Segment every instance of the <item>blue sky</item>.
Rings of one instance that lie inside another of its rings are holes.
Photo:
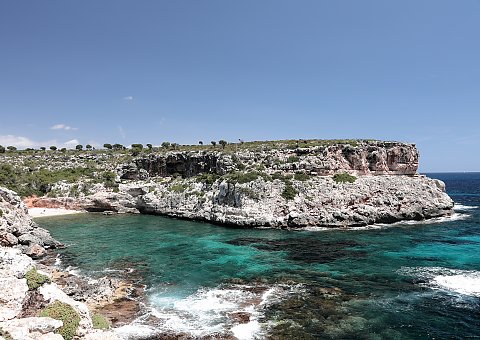
[[[398,1],[358,0],[270,0],[134,1],[114,0],[92,1],[27,1],[1,1],[0,9],[0,144],[24,147],[68,143],[151,143],[156,145],[164,141],[187,143],[224,139],[232,141],[298,138],[369,138],[415,142],[421,151],[421,171],[480,171],[480,0],[404,0]]]

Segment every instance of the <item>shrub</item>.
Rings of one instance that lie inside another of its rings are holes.
[[[294,163],[299,161],[300,160],[298,156],[289,156],[287,160],[288,163]]]
[[[297,194],[298,193],[296,189],[295,189],[290,181],[288,181],[285,183],[285,187],[281,195],[282,195],[282,197],[288,201],[289,200],[293,200]]]
[[[0,153],[5,153],[6,150],[4,146],[0,145]]]
[[[50,150],[55,151],[57,150],[57,147],[53,145],[51,147],[50,145]]]
[[[333,179],[336,183],[351,183],[355,182],[356,178],[356,177],[345,172],[342,173],[334,174]]]
[[[301,173],[297,173],[294,175],[294,179],[300,181],[305,181],[309,180],[311,176],[310,175],[303,172]]]
[[[211,174],[203,173],[205,174],[198,175],[196,179],[197,182],[201,183],[205,183],[209,185],[212,185],[216,180],[220,178],[220,176],[216,174]]]
[[[110,150],[111,148],[112,150],[112,145],[110,143],[106,143],[102,146],[105,148]]]
[[[9,332],[8,332],[4,330],[0,327],[0,338],[4,337],[3,338],[3,339],[8,340],[13,340],[13,339]]]
[[[50,283],[51,282],[49,277],[45,275],[41,274],[37,272],[36,268],[32,268],[24,276],[27,281],[27,285],[29,289],[30,290],[34,290],[46,283]]]
[[[184,192],[188,187],[188,185],[184,184],[174,184],[176,185],[172,185],[168,190],[174,192]]]
[[[225,140],[221,140],[217,143],[221,145],[224,150],[226,148],[224,147],[228,144]]]
[[[107,319],[107,318],[100,314],[96,313],[92,315],[92,321],[94,330],[95,329],[100,329],[105,330],[110,328],[110,323]]]
[[[62,336],[66,340],[72,340],[76,333],[80,321],[80,317],[73,307],[65,303],[59,301],[55,301],[40,312],[40,317],[50,317],[57,320],[61,320],[63,322],[63,326],[56,331]]]
[[[255,180],[261,176],[264,180],[268,181],[272,179],[268,174],[260,172],[254,171],[251,172],[233,172],[229,174],[226,176],[226,180],[230,182],[242,184],[251,182]]]

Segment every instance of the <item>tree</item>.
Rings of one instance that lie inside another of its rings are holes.
[[[17,148],[13,146],[7,146],[7,149],[12,152],[17,150]]]
[[[139,143],[135,144],[132,144],[131,147],[133,149],[137,149],[141,150],[143,149],[143,145],[142,144],[138,144]]]
[[[67,150],[66,148],[63,148],[59,151],[64,152],[68,151]]]
[[[112,149],[112,145],[108,143],[106,143],[102,146],[105,148],[111,150]]]
[[[44,146],[40,147],[40,150],[45,151],[46,149],[46,147],[42,147]]]
[[[203,141],[199,141],[199,145],[203,145]]]
[[[57,147],[52,145],[51,147],[50,145],[50,150],[54,151],[57,150]]]
[[[146,144],[146,145],[148,149],[148,150],[152,150],[153,146],[152,144]]]
[[[215,149],[216,143],[217,145],[216,141],[211,141],[211,143]]]
[[[76,150],[81,151],[83,148],[83,146],[79,144],[80,145],[76,145],[75,149],[76,147]]]
[[[6,148],[1,145],[0,146],[0,153],[5,153],[6,150],[4,149]]]
[[[164,142],[161,144],[162,148],[165,148],[166,149],[170,147],[170,143],[168,142]]]
[[[176,150],[179,146],[179,144],[177,143],[172,143],[171,145],[174,150]]]
[[[228,143],[224,140],[220,140],[218,143],[222,146],[223,150],[225,147]]]
[[[93,147],[89,144],[87,144],[86,147],[86,149],[91,150],[92,148]]]
[[[113,145],[113,149],[116,150],[123,150],[125,147],[122,145],[117,143]]]

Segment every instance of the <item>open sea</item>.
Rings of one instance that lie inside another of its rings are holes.
[[[194,337],[259,339],[480,339],[480,173],[436,173],[427,175],[445,182],[449,194],[456,203],[455,216],[426,222],[375,226],[346,230],[314,228],[306,231],[287,231],[267,229],[234,229],[209,224],[144,215],[121,215],[109,216],[86,214],[36,219],[39,225],[49,230],[54,237],[69,247],[59,251],[62,266],[92,277],[111,275],[119,277],[133,277],[146,288],[147,304],[145,311],[133,324],[146,331],[145,325],[165,332],[189,334]],[[124,329],[126,333],[133,331],[131,327]]]

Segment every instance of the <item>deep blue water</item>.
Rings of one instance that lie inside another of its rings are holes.
[[[199,337],[215,333],[220,337],[234,334],[242,338],[300,339],[462,339],[480,337],[480,173],[437,173],[428,176],[443,180],[458,207],[453,218],[418,224],[403,224],[387,227],[379,226],[368,229],[313,231],[248,230],[227,228],[201,223],[150,216],[122,216],[84,215],[37,219],[40,225],[50,230],[54,237],[70,246],[61,253],[63,264],[75,267],[90,276],[113,275],[135,277],[139,283],[146,285],[151,315],[157,317],[149,324],[161,329],[187,332]],[[239,310],[250,314],[250,322],[239,326],[234,316]]]

